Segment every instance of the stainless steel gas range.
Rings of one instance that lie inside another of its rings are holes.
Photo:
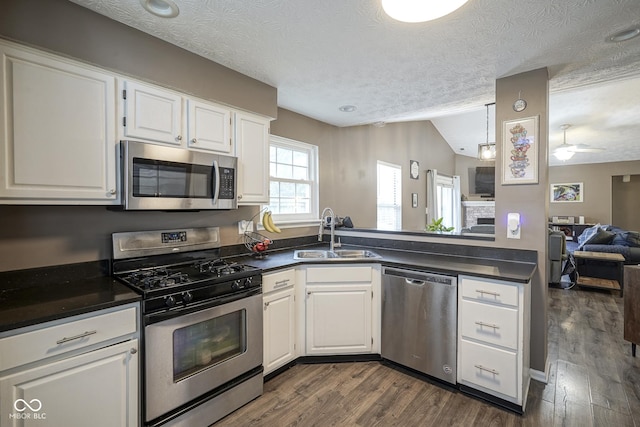
[[[144,384],[143,393],[145,426],[208,426],[248,402],[261,395],[263,389],[262,370],[262,307],[261,270],[241,264],[228,263],[220,259],[220,243],[218,227],[138,232],[113,234],[113,275],[142,295],[144,335]]]

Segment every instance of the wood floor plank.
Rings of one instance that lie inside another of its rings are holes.
[[[520,416],[457,391],[420,379],[378,362],[337,363],[297,365],[267,382],[262,396],[217,423],[215,427],[239,426],[272,427],[296,426],[303,427],[446,426],[555,426],[570,427],[631,426],[640,427],[640,358],[631,358],[630,344],[622,339],[623,311],[622,301],[617,292],[570,289],[548,289],[549,317],[548,351],[550,370],[547,384],[532,381],[525,414]]]

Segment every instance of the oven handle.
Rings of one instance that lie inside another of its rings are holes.
[[[251,289],[238,294],[217,298],[215,300],[192,304],[185,306],[175,307],[162,312],[144,315],[144,324],[145,326],[167,320],[209,308],[222,305],[239,300],[244,298],[262,293],[261,287]]]

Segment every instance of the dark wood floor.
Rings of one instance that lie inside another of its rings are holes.
[[[262,396],[220,421],[215,426],[469,426],[544,426],[615,427],[640,426],[640,358],[632,359],[630,345],[622,339],[623,303],[617,292],[612,293],[577,289],[565,290],[552,287],[549,291],[549,359],[552,365],[548,384],[532,381],[525,415],[520,416],[452,390],[420,380],[377,362],[298,365],[267,382]]]

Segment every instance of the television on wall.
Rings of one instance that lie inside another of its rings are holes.
[[[488,195],[492,197],[495,196],[495,166],[490,166],[492,167],[486,166],[488,167],[476,167],[475,180],[475,194],[479,194]]]

